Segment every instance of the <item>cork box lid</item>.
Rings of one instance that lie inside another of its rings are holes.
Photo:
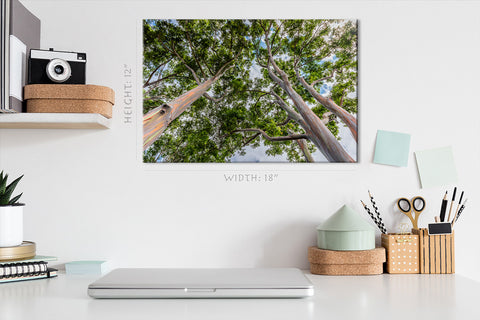
[[[24,89],[24,97],[26,100],[35,99],[59,99],[82,100],[100,100],[109,102],[113,105],[115,102],[115,93],[111,88],[103,86],[93,85],[81,85],[59,84],[35,84],[31,85],[26,85]]]

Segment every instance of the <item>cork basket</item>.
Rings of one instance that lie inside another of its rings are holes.
[[[35,84],[24,86],[24,96],[27,103],[27,113],[98,113],[108,118],[112,118],[112,108],[115,102],[115,95],[113,90],[107,87],[94,85],[77,85],[55,84]]]
[[[309,247],[308,252],[308,259],[310,263],[310,270],[312,274],[333,275],[374,275],[383,273],[383,264],[386,260],[385,249],[382,247],[369,250],[342,251],[320,249],[316,247]]]
[[[381,239],[382,245],[386,250],[387,255],[386,272],[393,274],[416,274],[420,273],[419,260],[419,235],[409,234],[382,234]]]
[[[412,229],[413,233],[419,235],[420,249],[420,273],[425,274],[450,274],[455,273],[455,253],[454,232],[451,234],[442,234],[428,235],[428,229],[421,228],[419,229]]]

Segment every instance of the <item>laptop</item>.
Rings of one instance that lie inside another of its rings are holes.
[[[124,268],[114,270],[88,286],[88,295],[95,298],[300,298],[314,295],[314,288],[312,284],[299,269],[291,268],[209,269],[172,269]]]

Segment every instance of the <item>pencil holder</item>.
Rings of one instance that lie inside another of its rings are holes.
[[[392,274],[411,274],[420,273],[419,262],[419,236],[410,233],[404,234],[399,234],[393,233],[391,234],[382,234],[381,239],[382,245],[386,250],[387,255],[386,272]]]
[[[413,233],[419,235],[420,248],[419,246],[420,256],[420,273],[425,274],[448,274],[455,273],[455,261],[454,238],[454,232],[447,234],[429,235],[428,229],[424,228],[412,229]]]

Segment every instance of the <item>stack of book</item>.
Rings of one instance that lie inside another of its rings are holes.
[[[24,110],[23,95],[23,88],[26,83],[27,75],[27,59],[30,49],[40,47],[40,20],[28,10],[17,0],[1,0],[0,17],[1,17],[0,26],[0,112],[21,112]]]
[[[16,281],[34,280],[35,279],[49,278],[57,276],[57,270],[53,268],[48,268],[48,261],[52,261],[56,260],[56,257],[48,256],[36,256],[32,258],[27,260],[21,260],[0,262],[0,283]]]

